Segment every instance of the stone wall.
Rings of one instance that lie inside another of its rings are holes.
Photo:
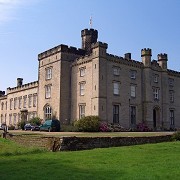
[[[32,146],[46,149],[52,151],[68,151],[85,150],[97,148],[104,148],[113,147],[126,146],[142,144],[150,143],[154,143],[167,142],[171,141],[171,135],[160,136],[140,137],[75,137],[77,136],[71,137],[47,137],[41,136],[21,135],[12,135],[8,134],[6,139],[9,139],[18,143],[22,145],[32,147]]]

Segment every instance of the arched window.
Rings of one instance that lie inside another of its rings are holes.
[[[52,115],[52,110],[50,106],[49,105],[45,107],[44,111],[45,119],[51,119]]]

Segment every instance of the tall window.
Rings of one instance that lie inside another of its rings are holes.
[[[130,70],[130,78],[132,79],[136,79],[136,71],[134,70]]]
[[[174,91],[169,91],[169,94],[170,102],[174,102]]]
[[[23,96],[23,108],[26,108],[27,102],[27,95],[25,96]]]
[[[174,121],[174,110],[170,110],[170,125],[174,125],[175,124]]]
[[[37,103],[37,94],[33,94],[33,107],[36,107]]]
[[[85,67],[81,67],[83,68],[80,68],[80,77],[86,76],[85,75]]]
[[[113,73],[115,76],[119,76],[120,74],[120,68],[118,67],[113,67]]]
[[[1,110],[3,110],[4,106],[4,102],[2,102],[1,105]]]
[[[136,97],[136,86],[135,85],[132,85],[130,86],[131,90],[131,97]]]
[[[12,125],[12,114],[9,114],[9,125]]]
[[[131,106],[130,109],[130,111],[131,115],[130,113],[131,121],[131,125],[135,125],[136,123],[136,107],[135,106]]]
[[[81,82],[80,85],[80,94],[81,96],[85,94],[85,82]]]
[[[13,99],[11,97],[10,102],[10,110],[14,109],[13,108]]]
[[[120,83],[118,82],[114,82],[113,85],[113,91],[114,95],[119,95],[120,93]]]
[[[17,98],[14,98],[14,109],[18,108],[17,107]]]
[[[85,117],[85,105],[83,104],[81,105],[79,105],[79,118],[82,119],[80,118]]]
[[[51,96],[51,85],[47,85],[46,87],[45,85],[45,98],[50,98]]]
[[[21,109],[22,103],[22,97],[20,97],[18,98],[19,102],[19,109]]]
[[[154,100],[159,100],[159,88],[154,88],[153,91]]]
[[[52,110],[50,106],[47,106],[45,109],[45,113],[44,111],[45,115],[45,119],[51,119],[52,115]]]
[[[169,86],[174,86],[174,79],[170,78],[169,79]]]
[[[17,115],[18,114],[14,114],[14,123],[12,124],[16,125],[17,121],[17,117],[16,119]]]
[[[159,78],[158,74],[154,74],[154,82],[157,83],[158,83],[158,76]]]
[[[3,114],[1,114],[1,125],[3,122]]]
[[[46,80],[48,80],[52,78],[52,68],[46,68]]]
[[[113,105],[113,123],[119,123],[119,105]]]
[[[27,96],[29,97],[29,101],[28,104],[30,108],[32,105],[32,95]]]

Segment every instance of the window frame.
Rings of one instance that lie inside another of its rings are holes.
[[[113,66],[113,75],[116,76],[120,76],[120,70],[121,68],[117,66]]]
[[[136,85],[132,85],[131,83],[130,88],[130,93],[132,98],[135,98],[136,96]],[[135,90],[132,89],[133,87],[134,89]]]
[[[153,94],[154,100],[159,100],[159,88],[153,88]]]
[[[117,96],[121,95],[120,94],[120,82],[115,82],[117,81],[113,82],[113,94]]]
[[[50,99],[51,97],[51,85],[49,84],[50,85],[46,85],[45,88],[45,99]]]
[[[85,109],[86,104],[79,104],[79,119],[83,118],[84,116],[85,118],[85,111],[86,107]]]
[[[79,84],[80,96],[84,96],[85,94],[85,86],[86,82],[80,82]]]
[[[114,104],[113,107],[113,123],[115,124],[119,124],[120,110],[120,105],[118,104]]]
[[[135,70],[130,70],[130,78],[132,79],[136,79],[136,77],[137,71]]]
[[[80,73],[80,77],[84,77],[86,73],[86,67],[82,67],[80,68],[79,69]]]
[[[45,69],[46,73],[46,80],[48,80],[52,79],[52,67],[49,67]]]

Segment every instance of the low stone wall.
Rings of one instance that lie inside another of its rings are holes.
[[[171,141],[171,135],[167,135],[165,136],[159,136],[141,137],[62,137],[61,141],[60,150],[61,151],[69,151],[84,150],[96,148],[102,148],[113,147],[126,146],[142,144],[151,143],[155,143],[166,142]]]
[[[85,150],[97,148],[117,147],[122,146],[139,145],[137,144],[155,143],[166,142],[171,141],[171,139],[172,135],[159,136],[139,137],[75,137],[77,136],[71,137],[46,137],[42,136],[22,135],[17,135],[7,134],[6,138],[16,142],[19,144],[26,146],[43,148],[52,151],[68,151]]]

